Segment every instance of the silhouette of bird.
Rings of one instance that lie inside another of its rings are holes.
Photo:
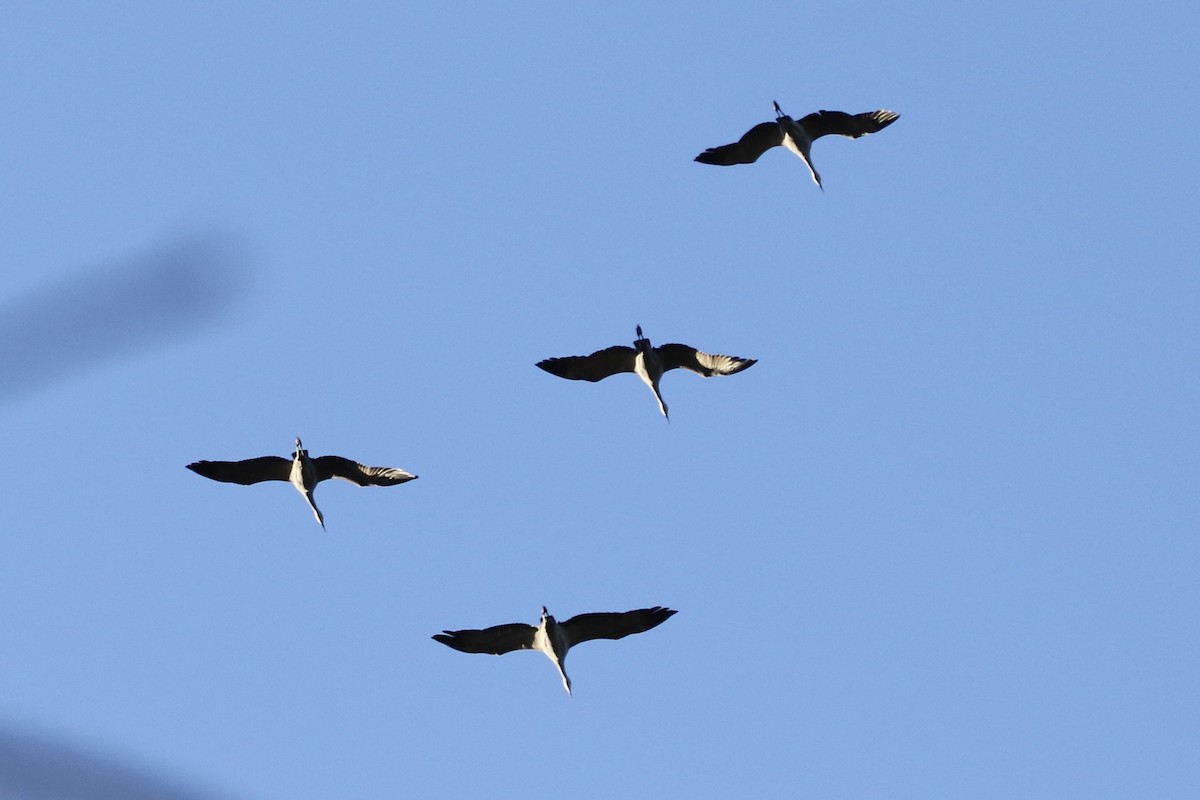
[[[755,364],[757,360],[721,355],[712,355],[683,344],[673,343],[652,347],[649,340],[643,337],[642,329],[638,324],[633,348],[619,345],[597,351],[587,356],[574,356],[551,358],[538,362],[536,366],[556,376],[568,379],[595,382],[619,373],[632,372],[638,375],[653,391],[663,415],[669,420],[668,408],[661,395],[658,383],[665,372],[678,368],[683,368],[705,377],[729,375],[739,372]]]
[[[844,112],[823,110],[809,114],[798,121],[784,114],[777,102],[773,101],[777,120],[755,125],[737,142],[705,150],[694,159],[698,162],[723,166],[754,163],[763,153],[775,146],[783,145],[800,157],[808,165],[813,181],[823,190],[821,178],[810,158],[812,144],[817,138],[832,134],[855,138],[880,131],[898,119],[899,115],[885,109],[852,115]]]
[[[559,673],[568,695],[572,694],[571,681],[563,667],[569,649],[582,642],[597,639],[619,639],[632,634],[641,633],[660,625],[677,612],[664,606],[621,612],[586,613],[575,616],[562,623],[557,622],[543,605],[539,626],[520,623],[504,624],[482,629],[448,630],[433,636],[433,639],[462,652],[500,655],[517,650],[530,649],[542,652],[553,662]]]
[[[304,496],[320,525],[324,529],[323,515],[316,505],[313,495],[318,483],[331,478],[343,479],[361,486],[390,486],[416,479],[418,476],[397,468],[385,467],[369,467],[339,456],[330,455],[310,458],[300,439],[295,439],[295,455],[291,460],[275,456],[267,456],[238,461],[199,461],[187,465],[188,469],[213,480],[248,485],[264,481],[289,481]]]

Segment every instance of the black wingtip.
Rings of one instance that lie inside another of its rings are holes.
[[[565,378],[571,377],[565,374],[566,368],[561,362],[563,360],[559,358],[549,358],[538,362],[536,366],[546,372],[556,377]]]
[[[654,618],[653,628],[666,622],[671,617],[677,613],[677,610],[668,607],[657,606],[648,610]]]

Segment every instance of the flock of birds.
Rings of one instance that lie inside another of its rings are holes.
[[[499,655],[518,650],[542,651],[554,664],[569,696],[573,690],[564,665],[570,647],[596,639],[618,639],[653,629],[675,614],[675,610],[659,606],[628,611],[580,614],[560,623],[542,606],[540,624],[510,623],[479,629],[447,630],[431,638],[461,652]],[[706,377],[737,374],[756,363],[755,359],[710,354],[676,342],[653,347],[638,324],[633,348],[619,344],[586,355],[548,358],[535,365],[552,375],[571,380],[596,382],[616,374],[633,372],[650,388],[665,419],[670,416],[659,386],[663,374],[678,367]],[[398,468],[367,466],[340,456],[328,455],[311,458],[298,437],[292,460],[272,455],[237,461],[196,461],[187,468],[211,480],[248,485],[266,481],[289,481],[304,497],[323,530],[325,518],[315,503],[314,492],[319,482],[336,477],[363,486],[391,486],[414,480],[419,476]],[[886,109],[858,114],[821,110],[797,120],[784,114],[777,102],[773,102],[776,119],[753,126],[736,142],[705,150],[694,159],[700,163],[724,166],[754,163],[765,151],[782,144],[804,161],[814,182],[823,190],[821,178],[810,158],[813,141],[828,134],[857,138],[880,131],[900,117]]]

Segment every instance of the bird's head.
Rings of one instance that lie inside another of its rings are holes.
[[[295,439],[295,449],[297,454],[303,451],[303,447],[301,439],[297,436]]]
[[[776,116],[778,118],[786,116],[782,111],[777,101],[773,101],[773,105]]]
[[[636,335],[637,337],[634,343],[635,348],[639,351],[644,351],[649,349],[650,343],[648,339],[644,337],[642,329],[640,325],[636,325]]]

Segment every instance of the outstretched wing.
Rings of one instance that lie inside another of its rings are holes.
[[[812,140],[827,135],[833,134],[856,138],[882,130],[899,118],[898,114],[884,110],[880,110],[852,115],[845,112],[821,110],[806,116],[799,121]]]
[[[537,363],[538,367],[552,374],[562,378],[595,382],[615,374],[634,371],[636,349],[619,345],[597,351],[587,356],[572,356],[546,359]]]
[[[756,359],[748,359],[723,355],[708,354],[683,344],[670,343],[655,348],[665,371],[677,368],[683,368],[706,377],[729,375],[742,371],[756,363]]]
[[[203,460],[187,465],[187,468],[209,479],[246,485],[272,480],[289,481],[292,464],[291,460],[275,456],[265,456],[241,461],[211,461]]]
[[[462,652],[492,654],[501,655],[515,650],[532,648],[536,627],[521,622],[490,627],[482,630],[472,629],[453,631],[445,631],[441,634],[433,635],[433,639]]]
[[[339,456],[327,455],[312,459],[319,480],[338,478],[352,482],[360,486],[388,486],[403,483],[417,478],[418,476],[398,468],[382,467],[370,467]]]
[[[747,164],[755,162],[762,154],[771,148],[782,144],[784,140],[783,130],[777,122],[764,122],[753,127],[737,142],[705,150],[694,159],[701,163],[726,166],[726,165]]]
[[[560,624],[570,646],[586,641],[597,639],[619,639],[629,635],[644,632],[658,626],[677,612],[664,606],[623,612],[609,612],[580,614]]]

